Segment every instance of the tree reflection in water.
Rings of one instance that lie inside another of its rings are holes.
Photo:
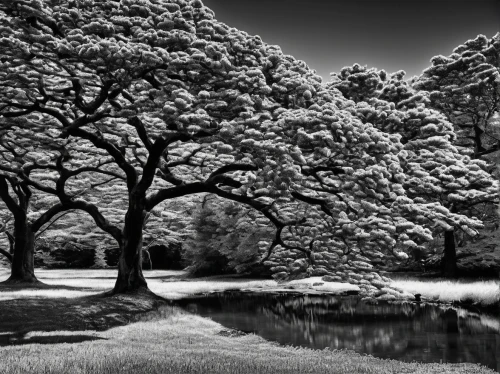
[[[480,363],[500,372],[500,318],[493,315],[473,313],[461,308],[408,303],[391,304],[387,303],[369,304],[355,297],[343,297],[300,295],[269,295],[232,292],[181,301],[182,306],[203,316],[207,316],[227,327],[247,332],[253,332],[267,339],[276,341],[282,344],[322,349],[349,349],[379,357],[409,361],[432,362],[467,362]]]

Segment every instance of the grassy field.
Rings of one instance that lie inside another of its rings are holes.
[[[264,373],[336,373],[340,374],[363,373],[470,373],[487,374],[495,371],[473,364],[421,364],[379,359],[346,351],[317,350],[279,346],[252,334],[242,336],[232,333],[213,321],[187,313],[163,301],[142,297],[132,299],[124,296],[103,298],[99,293],[113,286],[115,270],[87,270],[53,271],[42,270],[37,273],[42,281],[56,288],[24,291],[12,289],[0,290],[0,373],[7,373],[200,373]],[[183,280],[185,274],[181,272],[147,271],[146,276],[152,290],[165,296],[173,295],[177,298],[194,293],[237,288],[268,289],[283,287],[272,281],[259,281],[232,279]],[[309,290],[315,280],[289,283],[290,288]],[[0,272],[0,281],[7,277],[7,271]],[[315,286],[329,289],[330,284]]]

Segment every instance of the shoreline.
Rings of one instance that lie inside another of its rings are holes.
[[[156,304],[151,301],[124,297],[96,299],[114,282],[114,270],[38,270],[39,279],[51,285],[50,289],[31,290],[32,295],[23,295],[21,291],[12,290],[5,293],[0,287],[0,310],[4,319],[3,327],[0,331],[0,340],[17,339],[16,344],[4,344],[0,349],[0,361],[9,373],[36,373],[50,370],[54,373],[74,372],[73,367],[80,368],[82,373],[135,372],[162,373],[188,373],[192,372],[253,374],[308,373],[307,368],[316,368],[311,373],[331,373],[332,367],[339,368],[339,374],[408,372],[422,374],[435,373],[456,374],[479,373],[490,374],[496,372],[485,367],[472,364],[436,364],[414,363],[376,358],[351,351],[333,351],[283,346],[252,334],[242,335],[206,318],[181,310],[167,301]],[[326,285],[330,291],[308,289],[308,283],[320,283],[310,279],[287,283],[226,277],[182,279],[184,272],[145,272],[150,287],[163,297],[171,293],[181,298],[215,292],[234,291],[287,294],[342,297],[341,293],[354,291],[352,285]],[[12,334],[7,328],[9,319],[25,330],[23,334]],[[68,291],[62,287],[85,286],[92,294],[81,298],[83,291]],[[120,368],[124,358],[130,370]],[[60,356],[65,354],[73,356],[62,362]],[[8,292],[13,296],[10,300],[2,299]],[[233,357],[236,348],[242,357]],[[265,361],[259,358],[265,353]],[[88,361],[94,366],[85,366]],[[325,287],[325,283],[314,287]],[[234,370],[241,367],[251,369]],[[148,371],[139,371],[146,367]]]
[[[187,276],[185,271],[178,271],[146,270],[144,273],[151,291],[162,297],[173,301],[193,296],[216,292],[232,291],[266,293],[284,293],[308,295],[343,296],[354,295],[361,290],[357,285],[346,283],[322,281],[320,277],[307,278],[285,282],[266,279],[245,278],[238,276],[216,276],[195,278]],[[404,291],[409,296],[405,298],[387,301],[396,302],[409,302],[418,303],[414,297],[415,293],[421,295],[421,303],[436,305],[446,305],[468,309],[477,309],[481,311],[496,311],[500,309],[500,280],[476,281],[471,282],[440,280],[399,279],[394,278],[391,285]],[[56,295],[59,291],[58,285],[67,290],[60,295],[64,297],[90,296],[111,289],[114,285],[116,269],[38,269],[37,273],[40,280],[49,286],[46,290],[35,288],[20,291],[12,290],[11,297],[15,298],[17,294],[29,297]],[[0,269],[0,282],[8,277],[7,269]],[[5,300],[9,298],[8,292],[2,291],[0,295],[0,300]],[[360,294],[360,298],[373,302],[386,301],[374,298],[365,298]]]
[[[72,331],[64,328],[47,331],[37,329],[17,335],[18,340],[0,348],[0,360],[5,373],[37,373],[44,372],[59,373],[76,372],[97,374],[104,373],[193,373],[222,374],[229,373],[252,374],[256,373],[269,374],[291,373],[295,374],[312,373],[316,374],[331,373],[334,367],[337,374],[376,373],[455,374],[491,374],[496,372],[484,366],[470,363],[431,363],[409,362],[378,358],[349,350],[313,349],[282,345],[253,334],[240,334],[215,322],[166,303],[155,304],[123,298],[108,300],[107,308],[110,316],[118,307],[140,308],[141,312],[127,321],[122,321],[120,326],[84,329]],[[84,298],[90,303],[79,312],[95,312],[94,298]]]

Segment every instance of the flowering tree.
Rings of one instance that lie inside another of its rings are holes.
[[[447,275],[456,275],[456,255],[454,234],[455,230],[462,230],[473,236],[478,228],[482,227],[481,221],[476,218],[465,215],[464,207],[483,202],[497,196],[498,185],[488,172],[486,163],[461,154],[453,144],[456,137],[452,124],[440,113],[429,108],[429,101],[426,95],[412,89],[404,79],[404,72],[398,72],[390,75],[372,68],[355,65],[344,69],[338,74],[334,75],[329,87],[339,89],[345,97],[356,102],[352,109],[353,113],[367,123],[371,123],[382,131],[392,134],[399,134],[404,147],[399,156],[404,169],[404,179],[402,184],[408,195],[416,202],[435,202],[434,213],[422,215],[415,210],[417,220],[422,224],[438,232],[445,231],[444,270]]]

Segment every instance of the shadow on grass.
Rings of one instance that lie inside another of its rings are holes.
[[[79,343],[87,341],[104,340],[108,339],[96,336],[88,335],[61,335],[39,336],[31,336],[27,337],[22,333],[14,333],[12,334],[4,334],[0,335],[0,347],[3,346],[26,345],[27,344],[54,344],[69,343],[67,344]]]
[[[0,292],[11,292],[29,290],[59,290],[82,291],[94,291],[95,289],[88,287],[83,287],[60,285],[52,285],[44,283],[40,281],[33,283],[14,283],[6,281],[2,281],[4,282],[0,282]]]
[[[114,327],[128,324],[139,320],[141,316],[150,311],[156,310],[163,305],[169,305],[168,301],[151,293],[143,293],[131,295],[110,295],[106,293],[76,298],[49,298],[45,297],[15,299],[0,301],[0,334],[11,333],[21,336],[30,332],[41,331],[82,331],[91,330],[102,331]]]

